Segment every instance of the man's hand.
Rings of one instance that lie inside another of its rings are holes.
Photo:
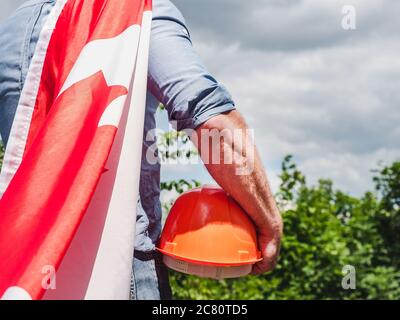
[[[253,141],[253,137],[240,113],[235,110],[213,117],[199,127],[191,136],[193,143],[197,146],[202,159],[210,173],[216,181],[228,194],[232,196],[247,213],[253,221],[257,229],[259,248],[262,253],[263,260],[256,264],[253,269],[252,274],[261,274],[272,270],[276,266],[281,241],[283,226],[282,220],[270,189],[266,174]]]
[[[258,234],[258,239],[259,247],[262,253],[263,260],[255,264],[251,274],[256,275],[262,274],[266,272],[270,271],[274,269],[277,263],[280,248],[281,234],[280,232],[276,232],[272,239],[270,235]]]

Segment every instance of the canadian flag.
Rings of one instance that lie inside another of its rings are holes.
[[[0,178],[0,296],[4,299],[128,299],[132,268],[136,215],[139,187],[140,165],[146,92],[149,42],[151,26],[151,0],[57,0],[43,28],[30,67],[15,116]]]

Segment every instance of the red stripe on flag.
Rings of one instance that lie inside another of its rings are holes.
[[[39,89],[31,124],[27,144],[25,150],[28,150],[52,105],[63,85],[83,48],[90,42],[95,40],[113,38],[119,35],[130,26],[137,24],[141,24],[142,18],[143,8],[151,9],[151,1],[123,0],[97,0],[93,1],[83,0],[69,0],[66,4],[58,20],[49,44],[41,79],[41,83]]]
[[[105,109],[114,99],[127,94],[126,88],[119,86],[108,87],[102,73],[98,73],[74,85],[62,94],[54,104],[36,138],[0,202],[1,217],[0,222],[0,295],[10,286],[19,286],[26,289],[34,299],[39,299],[44,292],[41,283],[43,277],[42,268],[47,265],[58,266],[85,212],[105,164],[117,129],[111,125],[98,128],[99,121]]]
[[[122,86],[108,86],[104,75],[101,71],[72,85],[58,97],[60,91],[86,45],[93,41],[115,38],[133,25],[141,24],[143,10],[151,10],[151,0],[68,0],[64,7],[64,1],[57,2],[58,8],[63,9],[58,18],[49,42],[48,38],[51,27],[41,37],[43,50],[47,50],[41,75],[39,89],[36,97],[28,91],[24,101],[33,101],[21,110],[29,109],[35,103],[27,139],[16,135],[15,147],[25,151],[23,159],[0,202],[0,298],[7,288],[17,286],[27,291],[33,299],[40,299],[44,293],[42,268],[49,265],[58,268],[89,205],[105,165],[118,128],[108,125],[97,127],[105,110],[114,100],[127,95],[129,89]],[[132,52],[132,66],[125,68],[126,72],[133,72],[133,64],[136,52]],[[41,68],[42,56],[37,54],[38,60],[36,71]],[[36,79],[30,74],[32,88],[37,88]],[[23,116],[23,125],[29,122],[30,113]],[[119,67],[130,64],[120,58]],[[105,117],[105,125],[109,118]],[[50,20],[49,27],[54,23]]]

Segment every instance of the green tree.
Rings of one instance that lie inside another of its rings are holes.
[[[328,180],[320,180],[316,186],[307,186],[306,179],[294,162],[291,156],[284,158],[282,166],[280,190],[276,196],[285,222],[285,234],[279,263],[274,271],[262,276],[249,276],[238,279],[218,281],[200,278],[171,271],[171,282],[175,298],[180,299],[400,299],[398,256],[399,251],[393,252],[390,243],[399,236],[398,213],[398,198],[400,166],[396,163],[379,171],[374,180],[379,193],[368,192],[360,198],[353,197],[333,188],[332,182]],[[347,265],[355,266],[356,274],[356,290],[346,290],[342,287],[343,269]]]
[[[388,255],[390,260],[389,263],[399,269],[400,269],[400,194],[400,162],[396,162],[389,166],[383,167],[379,170],[375,170],[376,175],[374,178],[376,189],[379,194],[380,202],[379,206],[381,208],[377,217],[379,230],[386,247],[388,248],[389,253]]]

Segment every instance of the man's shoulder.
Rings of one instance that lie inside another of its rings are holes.
[[[169,20],[176,21],[184,25],[186,23],[184,18],[182,14],[178,8],[169,0],[153,0],[153,19],[164,19]]]

